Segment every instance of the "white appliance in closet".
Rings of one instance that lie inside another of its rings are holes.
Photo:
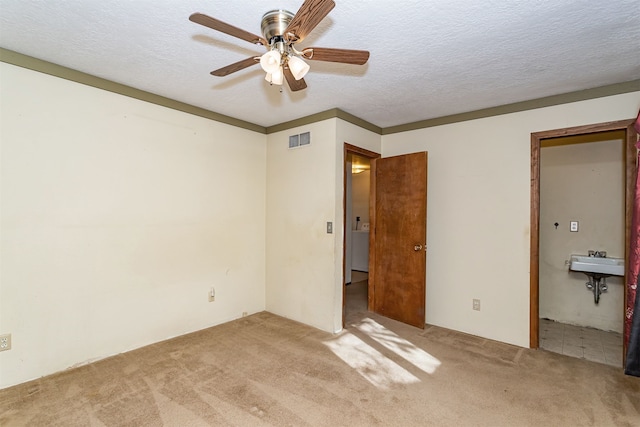
[[[352,230],[352,270],[368,272],[369,252],[369,230]]]

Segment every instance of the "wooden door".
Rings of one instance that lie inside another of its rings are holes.
[[[379,314],[421,328],[425,327],[426,247],[427,152],[416,153],[372,160],[371,173],[375,175],[371,192],[372,199],[370,217],[373,228],[371,232],[369,286],[369,310]]]

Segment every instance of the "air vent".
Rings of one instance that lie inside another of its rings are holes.
[[[300,146],[309,145],[310,143],[310,132],[300,133],[299,138]]]
[[[291,135],[289,138],[289,149],[299,147],[299,135]]]
[[[302,147],[300,146],[310,145],[310,132],[306,132],[299,134],[295,135],[291,135],[289,138],[289,147],[290,149],[295,148]]]

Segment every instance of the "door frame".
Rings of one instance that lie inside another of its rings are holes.
[[[610,131],[624,131],[625,149],[625,230],[625,265],[628,265],[631,220],[633,204],[634,185],[637,173],[636,158],[636,151],[637,133],[633,127],[636,118],[625,120],[608,122],[553,130],[531,133],[531,207],[530,240],[530,348],[537,349],[539,345],[539,245],[540,236],[539,232],[540,208],[540,157],[541,141],[545,139],[591,134]],[[626,286],[626,270],[623,282],[625,286],[623,312],[626,306],[627,299]],[[626,343],[623,349],[624,355],[626,355]]]
[[[343,153],[343,239],[342,274],[342,327],[345,328],[346,312],[346,285],[345,281],[346,273],[346,240],[347,232],[351,231],[350,225],[352,221],[346,217],[347,211],[346,207],[347,201],[347,173],[351,173],[347,166],[348,164],[347,159],[349,154],[355,155],[366,158],[370,160],[381,158],[381,154],[344,142]],[[372,229],[375,227],[374,221],[371,215],[371,211],[375,212],[375,185],[376,181],[375,174],[372,169],[370,176],[370,194],[369,199],[370,225]],[[368,293],[369,297],[368,304],[368,309],[371,310],[372,294],[373,291],[371,286],[369,286]],[[371,256],[371,249],[373,234],[370,233],[369,247]],[[371,257],[368,264],[371,265]]]

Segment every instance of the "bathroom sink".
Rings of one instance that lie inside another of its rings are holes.
[[[624,276],[625,272],[624,259],[618,258],[602,258],[583,255],[571,255],[570,262],[570,270],[579,272],[608,275]]]

